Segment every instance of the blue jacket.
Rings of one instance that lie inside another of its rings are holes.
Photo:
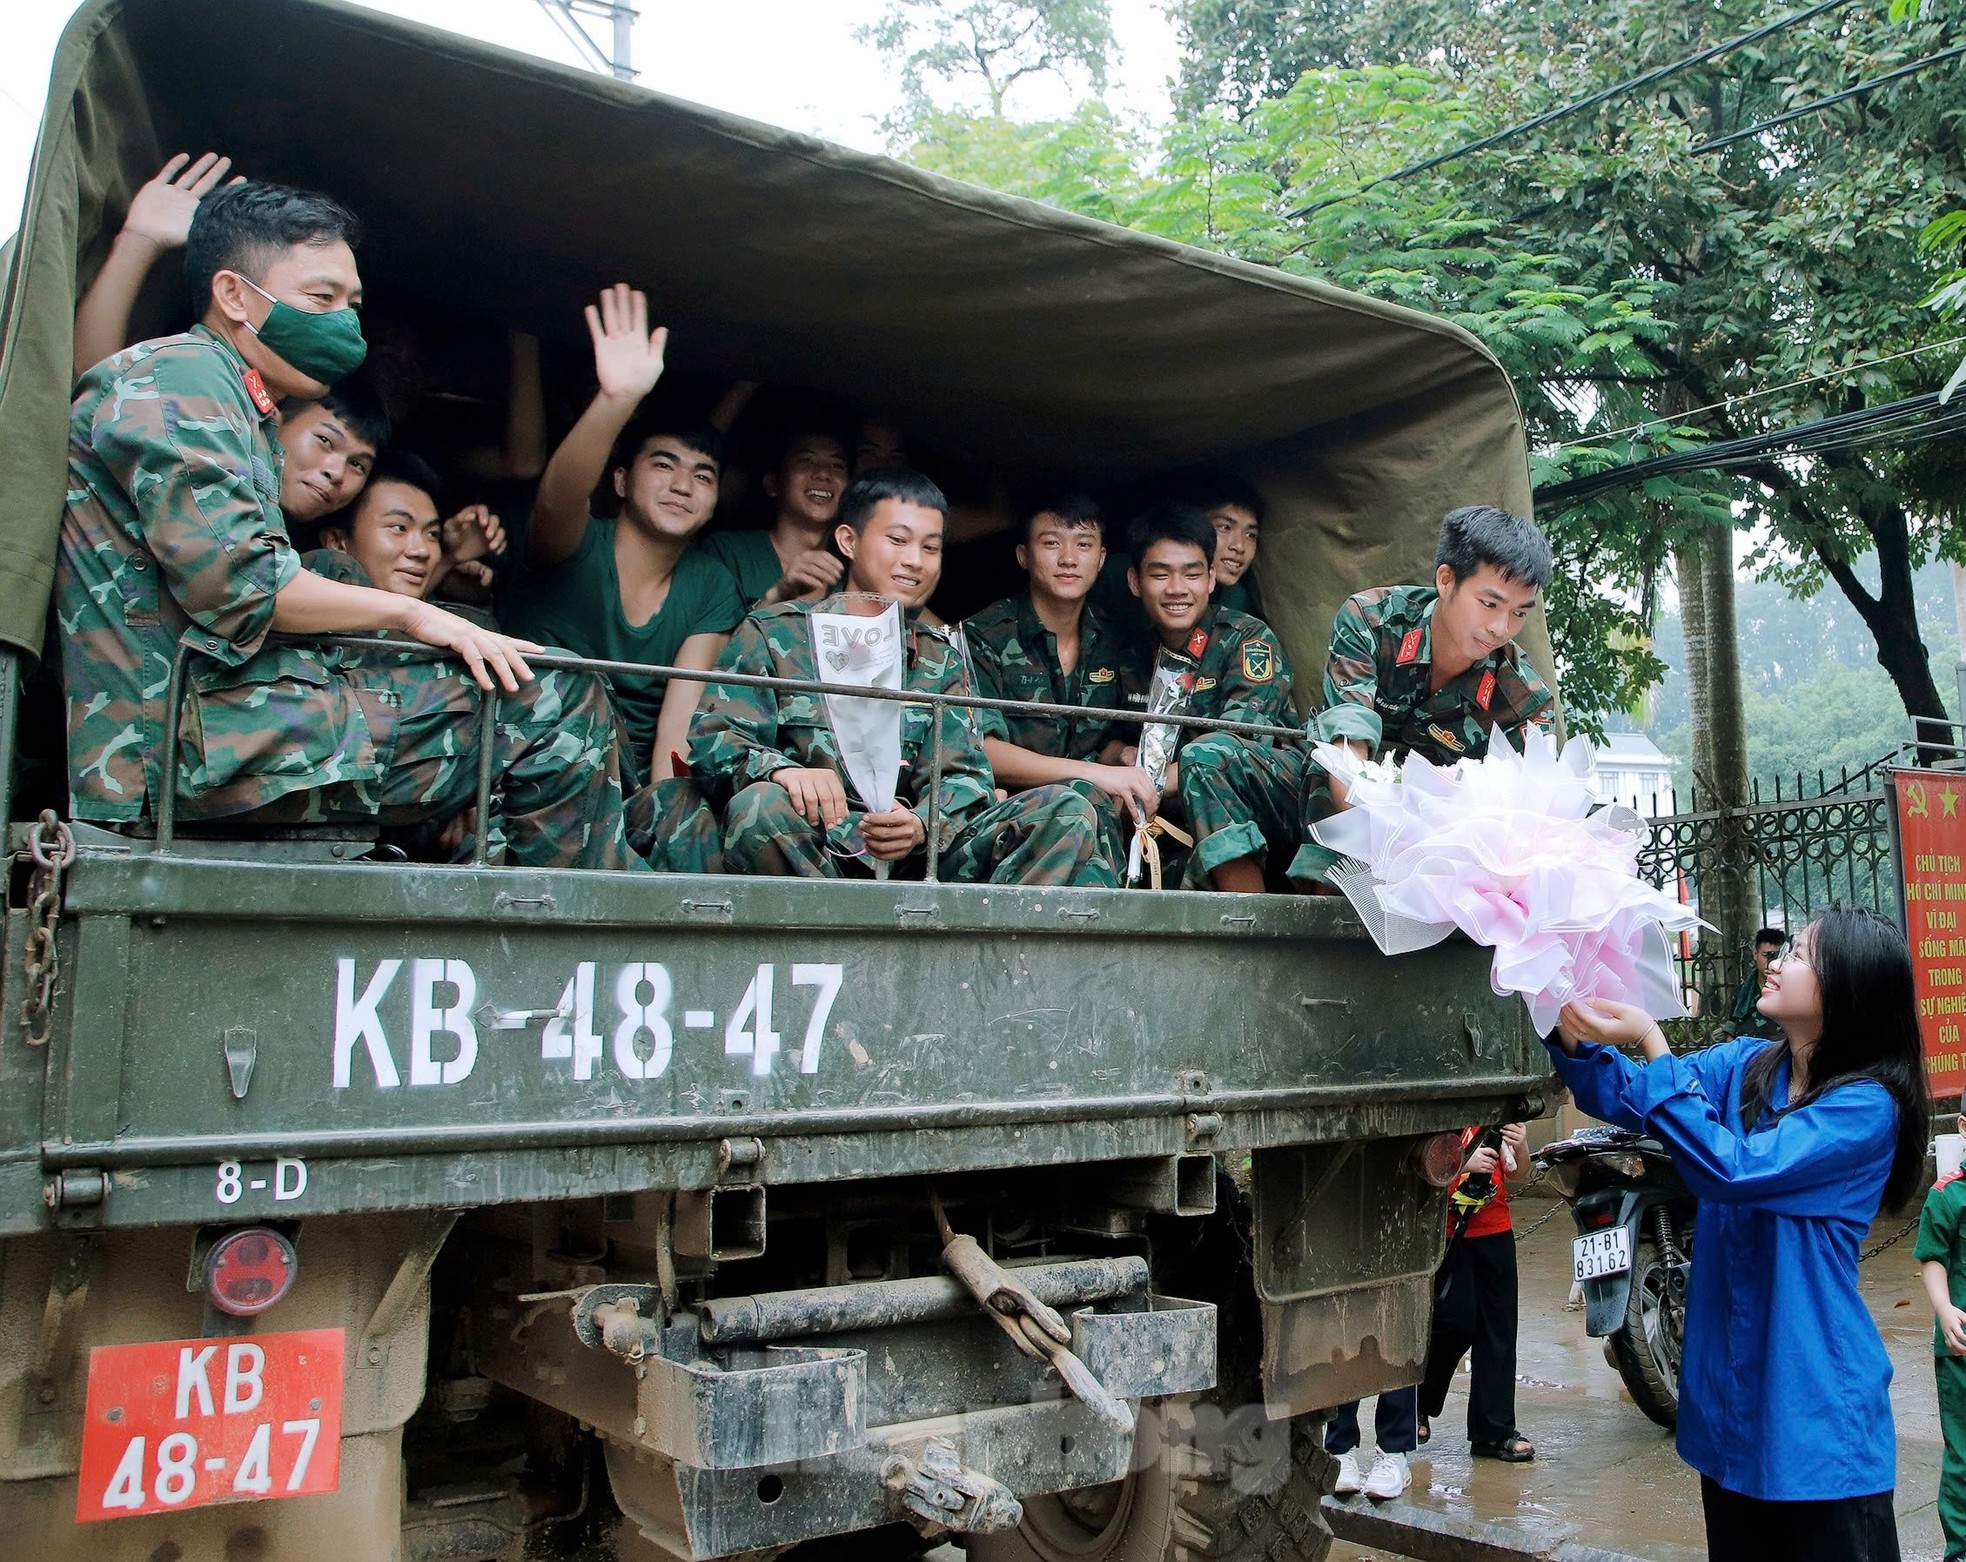
[[[1839,1086],[1792,1115],[1765,1114],[1754,1132],[1743,1132],[1739,1096],[1748,1063],[1769,1041],[1747,1038],[1641,1067],[1614,1049],[1584,1043],[1573,1060],[1551,1045],[1558,1073],[1585,1111],[1612,1123],[1649,1132],[1668,1146],[1686,1183],[1699,1200],[1686,1318],[1677,1439],[1679,1455],[1730,1492],[1767,1500],[1826,1500],[1890,1492],[1895,1487],[1897,1452],[1888,1389],[1893,1374],[1882,1340],[1857,1288],[1858,1252],[1879,1207],[1897,1139],[1896,1105],[1882,1085],[1866,1079]],[[1788,1100],[1789,1070],[1785,1059],[1772,1086],[1777,1105]]]

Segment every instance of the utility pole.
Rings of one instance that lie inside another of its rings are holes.
[[[592,69],[609,73],[620,80],[633,80],[637,74],[631,64],[632,28],[638,13],[628,0],[539,0],[540,5],[579,52],[584,62]],[[588,29],[582,17],[589,17],[611,23],[611,48],[605,50]]]

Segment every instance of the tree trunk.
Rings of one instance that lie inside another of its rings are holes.
[[[1715,930],[1702,936],[1699,966],[1706,1015],[1718,1018],[1744,972],[1752,935],[1761,918],[1751,849],[1741,812],[1748,800],[1748,767],[1736,632],[1732,529],[1713,526],[1675,549],[1691,716],[1694,806],[1721,816],[1696,870],[1700,914]]]
[[[1688,811],[1698,811],[1709,802],[1709,778],[1713,773],[1712,733],[1710,712],[1703,548],[1697,536],[1674,545],[1674,572],[1678,587],[1688,693],[1691,754],[1688,784]]]
[[[1722,818],[1718,871],[1710,876],[1711,910],[1703,895],[1703,915],[1716,926],[1725,976],[1730,985],[1743,975],[1761,913],[1751,837],[1739,812],[1749,804],[1749,773],[1735,611],[1734,536],[1732,527],[1709,527],[1702,556],[1712,787]]]

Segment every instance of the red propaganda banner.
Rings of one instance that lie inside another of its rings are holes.
[[[1904,768],[1893,773],[1896,832],[1906,930],[1912,953],[1919,1014],[1930,1088],[1935,1098],[1959,1094],[1966,1077],[1966,1043],[1961,1040],[1966,1023],[1966,847],[1966,774]]]

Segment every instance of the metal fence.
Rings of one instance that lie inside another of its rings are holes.
[[[1797,929],[1813,909],[1829,902],[1866,906],[1896,916],[1897,907],[1888,818],[1888,767],[1901,761],[1895,753],[1858,770],[1795,777],[1792,785],[1754,783],[1747,806],[1730,812],[1691,806],[1682,812],[1675,792],[1673,813],[1653,818],[1648,842],[1640,852],[1640,872],[1649,882],[1697,908],[1704,888],[1729,871],[1745,878],[1760,925]],[[1675,936],[1675,956],[1688,1005],[1694,1016],[1687,1039],[1706,1034],[1727,1017],[1735,992],[1752,966],[1752,925],[1724,944],[1714,933],[1694,932]]]

